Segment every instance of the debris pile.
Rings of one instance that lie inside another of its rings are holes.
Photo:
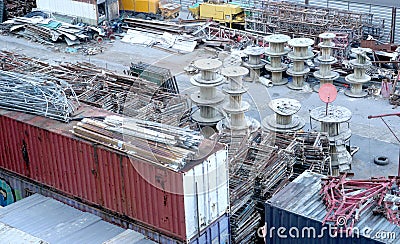
[[[348,231],[352,232],[354,225],[358,221],[371,209],[377,214],[382,214],[392,223],[400,225],[400,214],[399,210],[400,198],[398,187],[400,182],[399,177],[379,178],[373,178],[369,180],[359,180],[347,179],[347,173],[336,177],[329,177],[321,181],[322,186],[320,191],[323,201],[327,208],[327,213],[322,224],[331,223],[336,227],[338,231]]]
[[[72,90],[76,93],[78,100],[83,103],[108,110],[109,111],[130,116],[139,116],[143,119],[152,121],[163,122],[173,125],[179,125],[181,120],[185,123],[189,121],[187,112],[190,107],[186,98],[177,94],[169,92],[169,88],[161,86],[153,82],[129,75],[119,74],[86,62],[74,63],[62,63],[58,65],[52,65],[43,61],[10,52],[2,51],[0,54],[0,68],[1,70],[24,74],[28,76],[34,76],[39,73],[44,74],[52,79],[61,80],[66,84],[70,85],[72,89],[65,91],[68,96],[72,95]],[[174,112],[173,116],[170,115]]]
[[[79,105],[77,98],[74,95],[74,100],[69,99],[66,94],[66,90],[69,90],[69,93],[74,94],[72,87],[67,83],[58,79],[38,74],[29,76],[17,73],[4,71],[0,71],[0,108],[34,114],[66,122],[68,122],[73,113]]]
[[[198,150],[203,138],[197,131],[171,126],[153,122],[129,118],[125,118],[117,116],[107,116],[103,121],[95,120],[86,118],[73,127],[73,134],[77,136],[93,142],[101,144],[107,147],[127,153],[132,157],[140,159],[148,162],[157,164],[177,170],[183,167],[191,157]]]
[[[298,177],[302,173],[306,170],[310,170],[313,172],[325,175],[330,175],[331,173],[330,165],[329,144],[329,139],[325,133],[315,132],[310,133],[306,132],[292,132],[288,133],[276,133],[275,144],[280,148],[293,148],[296,160],[296,164],[294,165],[293,174],[291,178],[292,180]]]
[[[268,133],[264,132],[257,132],[253,135],[245,138],[242,137],[240,142],[229,143],[229,151],[235,150],[237,152],[232,154],[229,168],[230,178],[229,182],[230,192],[231,212],[232,240],[236,243],[248,243],[253,242],[257,238],[255,234],[257,228],[263,225],[263,205],[265,201],[291,181],[298,175],[307,170],[327,175],[330,173],[329,141],[326,135],[322,133],[314,132]],[[225,138],[220,139],[222,142]]]
[[[241,144],[239,149],[230,163],[229,171],[230,177],[229,185],[230,191],[231,213],[231,232],[233,243],[247,243],[254,242],[256,237],[255,233],[260,224],[262,215],[257,211],[257,207],[258,201],[265,198],[264,195],[270,195],[282,188],[292,172],[293,166],[295,159],[293,156],[289,156],[287,151],[281,150],[271,145],[271,139],[270,134],[266,134],[256,133],[254,137],[248,137],[246,143]]]
[[[145,45],[143,46],[153,47],[161,49],[165,51],[176,53],[188,53],[193,52],[197,44],[197,42],[193,40],[193,37],[189,36],[177,35],[166,32],[161,33],[163,34],[147,33],[142,31],[134,30],[129,29],[121,41],[127,43],[139,45]]]
[[[365,35],[372,35],[377,38],[383,37],[384,21],[373,16],[373,14],[347,11],[333,8],[324,8],[285,1],[255,1],[250,4],[251,7],[246,8],[245,30],[266,34],[279,32],[279,33],[291,35],[317,38],[319,34],[330,31],[337,32],[346,33],[350,35],[350,42],[354,39],[360,39]]]
[[[127,73],[130,75],[144,79],[155,83],[161,87],[163,87],[163,90],[175,94],[179,94],[179,89],[176,80],[175,76],[172,75],[169,69],[164,68],[142,62],[132,63],[131,64],[129,71],[123,73]]]
[[[18,17],[4,22],[3,25],[9,27],[6,31],[22,36],[33,41],[45,44],[52,45],[56,42],[60,40],[65,41],[69,46],[77,44],[81,41],[85,41],[90,37],[86,34],[88,30],[84,27],[79,25],[74,25],[62,22],[60,22],[50,18],[44,18],[40,16],[36,16],[31,18],[25,17]]]
[[[35,9],[36,5],[36,1],[34,0],[5,0],[5,6],[7,10],[7,17],[10,18],[18,17],[23,16],[31,12],[34,7]]]

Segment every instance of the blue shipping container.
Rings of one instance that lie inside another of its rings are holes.
[[[229,216],[226,214],[222,216],[219,219],[214,222],[198,236],[194,239],[190,241],[190,244],[202,244],[206,243],[213,244],[229,244],[230,242],[230,237],[229,232],[230,234]]]
[[[307,171],[306,171],[265,203],[265,230],[264,234],[266,243],[281,244],[301,244],[305,243],[310,244],[325,244],[336,243],[345,244],[400,243],[400,227],[391,223],[382,215],[375,215],[372,210],[373,207],[363,211],[359,220],[354,224],[353,233],[347,232],[339,233],[335,231],[334,227],[328,224],[322,225],[322,221],[327,213],[326,208],[321,199],[319,193],[321,185],[321,179],[325,176]]]

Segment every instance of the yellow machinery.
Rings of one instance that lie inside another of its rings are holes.
[[[179,12],[182,5],[164,0],[121,0],[121,10],[156,15],[160,15],[164,18],[175,18],[179,16]]]
[[[232,28],[232,23],[240,23],[240,24],[244,23],[244,13],[243,9],[239,5],[224,3],[198,3],[189,7],[189,10],[192,14],[195,19],[212,19],[218,22],[223,23],[228,23]]]

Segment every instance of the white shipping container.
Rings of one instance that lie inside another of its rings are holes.
[[[201,232],[209,225],[227,212],[229,205],[228,178],[229,179],[228,171],[227,150],[221,150],[212,154],[205,160],[202,163],[198,164],[184,174],[184,201],[186,229],[187,236],[191,238]]]

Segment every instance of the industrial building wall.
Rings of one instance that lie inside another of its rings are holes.
[[[37,9],[41,10],[61,14],[73,16],[77,17],[78,21],[81,21],[90,24],[97,24],[97,18],[98,20],[97,11],[97,4],[95,0],[41,0],[37,0]]]
[[[115,19],[119,17],[119,10],[120,4],[118,0],[108,0],[110,1],[106,1],[107,15],[108,19],[110,20]]]

